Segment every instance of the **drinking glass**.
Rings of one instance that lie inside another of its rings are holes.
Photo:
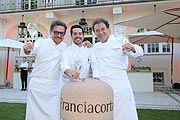
[[[37,23],[29,23],[27,27],[27,31],[29,32],[31,38],[31,42],[33,42],[34,38],[35,40],[36,35],[38,32],[38,27]],[[37,51],[32,49],[31,51],[31,55],[34,55],[35,56],[37,52]]]
[[[80,60],[75,60],[74,66],[75,64],[75,69],[79,72],[80,72],[82,61]]]
[[[122,49],[122,54],[123,56],[127,55],[127,52],[129,51],[123,50]],[[127,43],[129,42],[125,39],[122,39],[123,43],[122,41],[123,45],[122,43],[123,46],[126,42]]]
[[[75,60],[74,65],[76,70],[80,73],[80,72],[82,65],[82,61],[78,59],[79,60]],[[86,79],[82,78],[78,78],[78,80],[80,80],[84,81]]]
[[[37,23],[29,23],[27,27],[27,29],[32,39],[34,39],[36,34],[37,34],[38,30],[38,28]]]

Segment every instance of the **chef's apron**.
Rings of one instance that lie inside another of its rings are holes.
[[[111,69],[101,68],[101,73],[100,73],[102,77],[100,79],[105,82],[109,84],[113,89],[114,95],[114,109],[113,120],[138,120],[137,114],[134,97],[132,89],[128,78],[126,70],[115,69]]]
[[[32,77],[29,85],[28,94],[28,101],[26,114],[26,120],[60,120],[60,94],[59,81],[57,80],[42,79],[34,77]]]

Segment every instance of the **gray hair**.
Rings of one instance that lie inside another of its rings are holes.
[[[93,32],[95,32],[94,27],[96,24],[103,23],[106,25],[106,28],[109,28],[109,23],[106,19],[102,18],[97,18],[92,22],[92,26]]]

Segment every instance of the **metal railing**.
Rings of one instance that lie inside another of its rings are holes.
[[[155,1],[153,0],[63,0],[65,1],[61,0],[18,0],[18,3],[17,0],[0,0],[0,13],[3,12],[18,11],[31,10],[42,9],[46,9],[60,7],[78,6],[82,6],[89,5],[93,6],[97,5],[106,4],[123,3],[128,2],[142,2]]]

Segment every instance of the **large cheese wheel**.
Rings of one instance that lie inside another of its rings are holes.
[[[69,82],[62,87],[61,94],[61,116],[63,119],[64,120],[112,120],[113,118],[113,91],[111,87],[103,81],[89,78],[83,81],[77,82],[75,82],[73,81]]]

